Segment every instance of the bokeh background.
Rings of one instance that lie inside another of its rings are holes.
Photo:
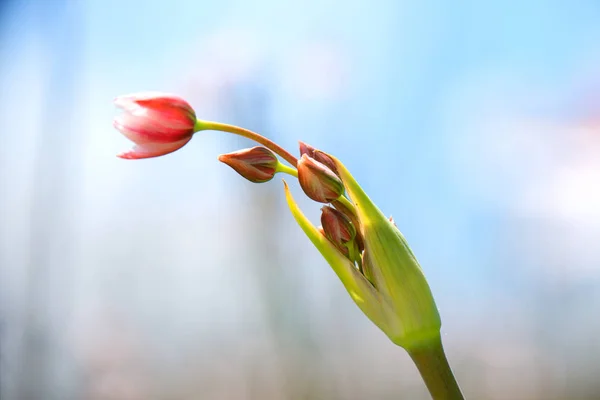
[[[442,0],[218,0],[87,0],[5,0],[0,3],[0,392],[1,400],[370,399],[428,399],[428,395],[411,360],[360,313],[330,269],[295,224],[286,207],[279,178],[263,185],[250,184],[216,160],[217,155],[251,145],[248,141],[217,132],[202,132],[180,151],[162,158],[131,162],[114,157],[131,144],[110,126],[117,111],[111,102],[116,95],[145,90],[175,92],[190,100],[200,117],[241,125],[262,132],[294,152],[300,139],[341,157],[383,211],[392,214],[423,265],[440,308],[446,352],[468,399],[600,399],[600,3],[596,0],[500,0],[451,2]],[[304,200],[301,207],[317,223],[320,206]]]

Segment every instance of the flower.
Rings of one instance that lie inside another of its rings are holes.
[[[136,144],[132,150],[118,156],[131,159],[155,157],[173,152],[186,144],[197,131],[212,130],[232,133],[252,140],[265,147],[256,147],[218,156],[219,160],[228,165],[248,180],[259,183],[271,180],[278,171],[297,178],[304,193],[314,201],[330,204],[322,208],[321,227],[315,227],[301,211],[284,180],[285,196],[293,217],[336,274],[355,303],[369,319],[387,335],[392,342],[406,349],[418,368],[433,398],[438,399],[464,399],[445,356],[440,335],[441,321],[431,290],[418,262],[392,217],[388,219],[370,199],[343,164],[336,158],[300,141],[300,160],[273,141],[248,129],[219,122],[198,120],[193,109],[186,101],[176,96],[158,93],[140,93],[119,97],[114,102],[126,112],[114,120],[114,126]],[[290,166],[279,162],[279,156]]]
[[[339,199],[331,203],[335,208],[338,211],[345,215],[352,223],[355,228],[356,229],[360,226],[358,220],[354,207],[350,204],[344,202]],[[360,230],[356,230],[356,231],[356,235],[354,239],[360,252],[364,250],[364,245],[362,237]]]
[[[360,250],[357,240],[357,232],[355,227],[351,220],[342,212],[332,207],[326,206],[322,208],[321,221],[325,236],[347,257],[353,262],[357,262],[360,270],[362,267],[362,262]]]
[[[337,168],[332,158],[327,154],[299,140],[299,150],[301,156],[305,154],[328,167],[330,169],[335,173],[337,173]]]
[[[344,193],[344,187],[342,182],[338,176],[329,168],[325,165],[308,156],[307,154],[303,154],[297,165],[298,175],[298,179],[301,187],[308,197],[315,201],[323,203],[329,203],[339,198]]]
[[[124,113],[116,117],[113,126],[136,145],[129,151],[118,155],[118,157],[126,159],[138,159],[155,157],[165,155],[180,149],[190,140],[195,132],[196,116],[191,106],[182,98],[168,94],[153,92],[145,92],[117,97],[114,102],[117,106],[123,109]]]
[[[354,240],[356,233],[355,228],[349,218],[347,217],[341,212],[329,206],[322,207],[321,222],[322,226],[326,235],[333,243],[342,245]]]
[[[222,162],[228,165],[245,178],[250,181],[256,183],[262,183],[271,180],[278,171],[278,167],[279,161],[276,155],[271,151],[264,147],[259,146],[248,149],[245,149],[230,153],[221,155],[217,158]]]

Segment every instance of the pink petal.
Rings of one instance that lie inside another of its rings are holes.
[[[126,110],[137,107],[137,105],[134,100],[132,96],[120,96],[114,99],[114,104],[118,107]]]
[[[137,109],[131,112],[132,115],[143,117],[148,119],[152,124],[156,124],[167,129],[180,130],[193,130],[196,120],[194,115],[189,113],[186,111],[176,107],[168,106],[160,108],[146,108],[146,107]]]
[[[165,93],[148,91],[149,92],[141,92],[124,95],[116,97],[114,100],[115,105],[120,108],[127,109],[133,106],[137,106],[137,101],[141,101],[153,99],[157,98],[161,98],[178,97],[173,95]]]
[[[183,140],[169,143],[149,143],[139,144],[133,147],[130,151],[118,155],[116,156],[125,159],[139,159],[157,157],[171,153],[183,147],[192,137],[188,137]]]
[[[155,92],[141,92],[120,96],[114,99],[115,105],[126,110],[134,109],[141,106],[144,107],[155,108],[159,109],[163,107],[179,108],[181,112],[183,110],[195,117],[194,111],[187,101],[178,96],[169,93]]]
[[[172,123],[172,121],[164,119],[152,112],[136,113],[125,112],[124,114],[118,116],[114,119],[113,126],[130,140],[137,144],[142,144],[151,142],[164,143],[169,143],[182,140],[193,135],[193,128],[189,122],[187,126],[183,123]],[[144,116],[139,114],[147,114]]]

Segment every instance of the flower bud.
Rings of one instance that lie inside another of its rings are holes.
[[[351,221],[354,226],[356,231],[356,235],[355,240],[357,244],[359,252],[364,250],[364,244],[358,218],[354,209],[348,207],[344,202],[338,200],[332,202],[333,206],[347,217]]]
[[[322,207],[321,221],[326,238],[332,242],[342,253],[352,261],[360,262],[360,252],[355,239],[357,232],[350,219],[337,209],[330,207]]]
[[[321,221],[323,229],[327,238],[337,245],[344,245],[354,240],[356,234],[356,230],[349,218],[348,218],[341,212],[331,207],[326,206],[322,208]]]
[[[407,349],[412,350],[439,338],[441,323],[439,313],[429,285],[417,260],[403,235],[372,201],[341,162],[334,160],[338,166],[338,171],[348,193],[353,202],[362,230],[365,248],[363,262],[363,269],[366,278],[370,281],[387,304],[395,311],[386,317],[380,326],[393,342]]]
[[[305,143],[300,141],[299,144],[300,154],[301,156],[305,154],[319,162],[327,166],[332,171],[337,174],[337,168],[335,163],[331,157],[327,154]]]
[[[113,123],[114,127],[130,140],[136,144],[132,150],[118,155],[118,157],[128,159],[137,159],[161,156],[176,151],[185,145],[192,137],[195,131],[196,116],[194,110],[185,100],[173,95],[149,92],[122,96],[115,99],[115,104],[124,110],[124,113],[116,118]]]
[[[314,154],[315,148],[301,141],[299,141],[299,146],[300,156],[306,154],[310,157],[312,157]]]
[[[270,150],[264,147],[257,146],[249,149],[245,149],[230,153],[221,155],[217,158],[222,162],[228,165],[245,178],[250,181],[256,183],[261,183],[266,182],[272,179],[276,173],[279,162],[275,154]]]
[[[337,275],[358,307],[395,343],[410,351],[427,346],[439,339],[441,323],[439,314],[431,290],[420,266],[402,234],[371,200],[342,163],[332,157],[337,166],[338,173],[353,204],[344,211],[353,213],[358,221],[354,228],[361,233],[364,244],[364,252],[357,251],[356,238],[347,246],[348,253],[343,251],[327,237],[323,237],[301,211],[291,195],[289,188],[285,185],[286,198],[292,214],[304,232],[321,253]],[[328,232],[330,223],[325,217],[322,221],[325,232],[331,236]],[[310,159],[305,153],[301,161]],[[344,202],[336,201],[335,207]],[[343,233],[338,233],[338,237],[343,237]]]
[[[338,176],[325,165],[304,154],[298,162],[297,166],[298,174],[298,179],[301,187],[308,197],[315,201],[323,203],[329,203],[339,198],[344,193],[344,186]]]

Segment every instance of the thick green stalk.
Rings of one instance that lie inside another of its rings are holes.
[[[444,351],[440,336],[414,349],[407,349],[408,352],[418,369],[431,395],[434,400],[464,400],[464,397],[450,367]]]

